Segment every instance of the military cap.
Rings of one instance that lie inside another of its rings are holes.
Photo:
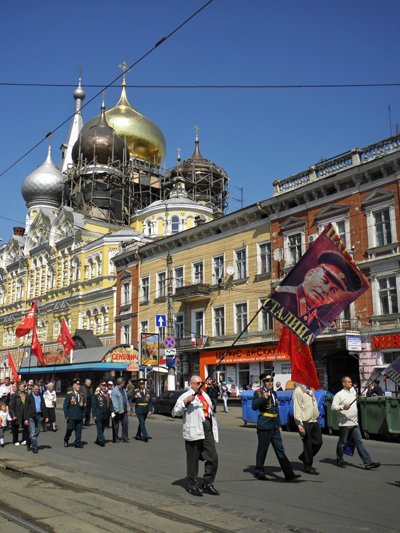
[[[274,377],[275,373],[273,372],[263,372],[259,377],[260,381],[268,380],[272,380]]]
[[[340,252],[332,251],[327,251],[322,253],[321,253],[318,259],[318,264],[324,266],[324,270],[329,277],[333,280],[335,284],[343,290],[354,292],[360,289],[362,283],[360,275],[348,262]]]
[[[99,387],[101,385],[107,385],[107,384],[106,380],[102,379],[104,380],[100,380],[98,383]]]
[[[139,385],[144,385],[146,382],[146,380],[142,379],[141,378],[138,382]]]
[[[80,380],[79,378],[75,378],[72,380],[72,384],[79,384],[80,386],[81,382],[80,384]]]

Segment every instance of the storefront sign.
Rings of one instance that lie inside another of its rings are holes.
[[[232,349],[228,351],[223,359],[222,364],[230,364],[245,363],[269,361],[287,361],[291,359],[287,354],[279,353],[276,345],[272,346],[245,346]],[[224,355],[226,351],[222,349],[220,350],[212,350],[202,351],[200,354],[200,360],[206,364],[218,364],[218,363]]]
[[[138,364],[139,355],[138,350],[132,347],[118,346],[111,351],[107,353],[103,359],[103,362],[114,362],[132,364]]]
[[[45,353],[43,354],[46,367],[47,366],[62,365],[71,363],[70,362],[70,360],[69,356],[66,356],[63,351],[59,353]]]
[[[360,335],[346,335],[346,348],[348,351],[361,352],[362,350],[361,342],[361,338]]]
[[[393,334],[389,335],[385,335],[373,336],[371,338],[372,347],[371,345],[372,350],[378,351],[383,349],[387,349],[400,348],[400,334]]]

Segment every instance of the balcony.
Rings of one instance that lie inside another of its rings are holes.
[[[177,287],[175,292],[174,299],[178,301],[185,302],[194,302],[202,300],[209,300],[211,296],[210,295],[210,284],[198,283],[181,287]]]
[[[324,329],[320,336],[327,335],[343,334],[347,332],[357,332],[364,327],[359,319],[337,319],[328,327]]]
[[[177,349],[183,351],[198,350],[203,348],[207,341],[207,337],[203,336],[203,337],[196,338],[192,337],[188,337],[176,338],[176,345]]]

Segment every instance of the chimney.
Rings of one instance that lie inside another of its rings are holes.
[[[25,228],[23,227],[14,227],[13,230],[13,234],[16,236],[24,236],[25,230]]]

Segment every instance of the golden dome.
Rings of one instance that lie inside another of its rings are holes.
[[[126,83],[124,79],[122,86],[122,90],[120,98],[117,104],[106,112],[106,118],[108,125],[112,127],[117,135],[125,142],[132,156],[148,161],[153,164],[160,164],[165,156],[166,148],[166,143],[165,138],[161,130],[152,122],[132,107],[129,103],[126,93]],[[84,125],[83,132],[98,122],[98,117],[96,117]]]

